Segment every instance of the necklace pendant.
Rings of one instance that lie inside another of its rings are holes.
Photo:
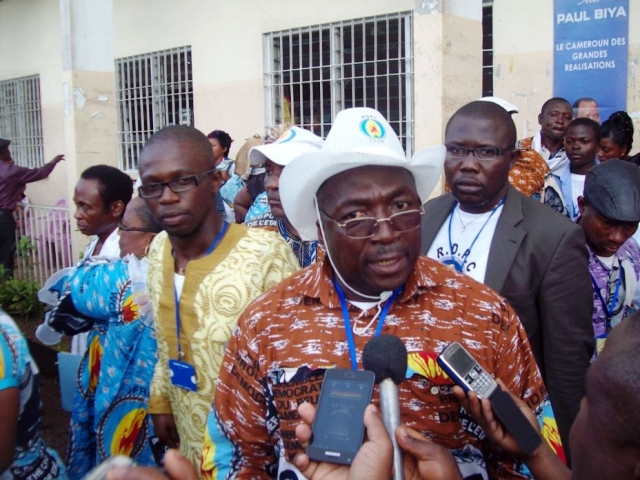
[[[464,233],[466,229],[466,227],[464,226],[462,226],[460,232],[460,234],[464,234]]]

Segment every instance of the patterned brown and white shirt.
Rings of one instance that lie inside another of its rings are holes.
[[[304,478],[290,462],[302,448],[295,436],[295,427],[300,421],[296,407],[303,402],[317,403],[324,371],[329,368],[350,368],[349,350],[339,298],[333,284],[331,265],[326,260],[299,272],[259,297],[243,313],[229,343],[220,372],[213,409],[209,417],[204,441],[201,471],[204,478]],[[485,369],[505,382],[508,388],[527,402],[537,413],[544,435],[560,455],[562,449],[551,407],[523,327],[512,309],[504,299],[487,287],[426,257],[420,257],[401,294],[389,310],[381,333],[397,335],[404,343],[408,352],[407,378],[399,386],[401,420],[452,451],[464,477],[480,474],[478,478],[521,478],[527,474],[526,468],[513,457],[491,445],[482,430],[460,405],[451,391],[454,383],[437,365],[436,357],[446,345],[453,341],[461,342]],[[363,335],[354,335],[359,367],[364,346],[374,335],[376,325],[372,325]],[[351,324],[361,311],[351,304]],[[366,325],[376,309],[371,309],[362,323]],[[379,404],[377,387],[372,402]]]

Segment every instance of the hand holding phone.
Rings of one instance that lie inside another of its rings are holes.
[[[487,398],[490,402],[493,410],[502,423],[512,436],[525,455],[531,455],[539,446],[542,440],[539,434],[531,424],[513,400],[508,392],[501,389],[493,378],[471,355],[459,342],[451,342],[438,357],[438,363],[445,371],[465,392],[474,391],[481,398]]]
[[[375,377],[371,371],[356,371],[341,369],[330,369],[325,372],[316,414],[312,427],[312,437],[307,450],[308,457],[315,461],[350,465],[363,442],[365,429],[363,421],[364,412],[371,399]]]

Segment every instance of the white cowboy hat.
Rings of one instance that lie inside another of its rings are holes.
[[[443,145],[420,150],[411,159],[407,159],[397,135],[384,117],[376,110],[369,108],[350,108],[338,113],[325,142],[319,151],[300,156],[283,170],[279,180],[280,197],[286,216],[303,240],[317,240],[315,194],[326,180],[339,173],[352,169],[369,165],[401,167],[410,171],[414,177],[418,195],[424,204],[438,181],[443,167],[446,151]]]
[[[499,97],[493,96],[487,96],[479,99],[479,101],[485,101],[497,104],[506,110],[510,114],[515,114],[519,112],[518,107],[511,103]]]
[[[264,164],[267,159],[279,165],[283,166],[287,165],[296,158],[304,154],[318,151],[323,145],[323,139],[310,131],[299,127],[294,126],[285,131],[274,143],[253,147],[248,155],[252,166],[259,166]]]

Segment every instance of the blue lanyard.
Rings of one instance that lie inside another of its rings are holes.
[[[455,269],[460,272],[463,272],[464,267],[466,264],[471,253],[471,251],[477,240],[493,215],[497,211],[499,207],[503,205],[505,201],[504,196],[499,203],[493,208],[490,215],[482,226],[480,230],[476,235],[471,244],[465,253],[462,258],[464,259],[462,264],[459,268],[456,261],[453,262]],[[449,219],[448,229],[450,253],[453,255],[453,246],[451,233],[452,221],[456,206],[458,203],[456,202],[451,212]]]
[[[356,354],[355,343],[351,326],[347,300],[342,289],[334,277],[333,283],[340,300],[342,312],[349,349],[351,365],[352,370],[358,370],[357,358]],[[400,287],[395,289],[385,304],[381,312],[376,330],[374,336],[379,336],[383,327],[387,314],[393,301],[399,296],[404,287]]]
[[[177,348],[178,346],[178,360],[181,360],[183,355],[181,349],[181,343],[180,339],[181,325],[180,304],[178,294],[174,283],[174,299],[176,322]],[[204,255],[207,256],[211,254],[218,245],[225,235],[229,227],[229,223],[225,221],[220,231],[212,243],[208,248]]]
[[[620,265],[619,277],[617,281],[613,297],[609,308],[602,295],[595,279],[591,273],[590,274],[593,286],[596,293],[600,301],[605,313],[606,317],[606,330],[608,333],[611,329],[611,318],[614,309],[618,301],[619,291],[624,273],[622,266]],[[608,282],[607,284],[607,292],[608,290]]]

